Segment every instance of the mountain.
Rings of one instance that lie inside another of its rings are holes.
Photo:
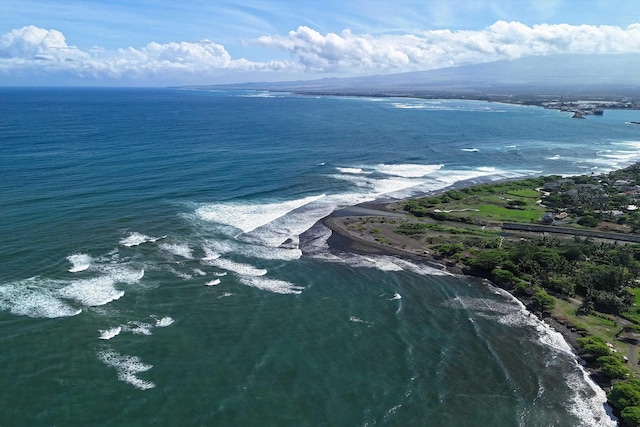
[[[266,90],[273,91],[289,91],[303,93],[361,95],[435,96],[480,98],[484,97],[521,95],[576,96],[640,96],[640,80],[637,76],[640,69],[640,54],[621,54],[579,55],[563,55],[538,56],[417,72],[345,78],[327,78],[318,80],[279,82],[257,82],[228,85],[206,86],[210,88]]]

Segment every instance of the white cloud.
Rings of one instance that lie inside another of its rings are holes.
[[[626,28],[611,26],[592,26],[588,25],[574,26],[566,24],[553,25],[547,24],[528,26],[518,22],[499,21],[482,31],[460,31],[438,30],[402,35],[356,35],[347,30],[340,34],[330,33],[324,35],[310,28],[303,26],[285,36],[262,36],[254,42],[261,46],[287,51],[301,64],[308,69],[327,72],[390,72],[420,70],[536,55],[544,55],[562,53],[613,53],[640,52],[640,24],[633,24]]]
[[[209,40],[203,40],[195,42],[174,42],[163,44],[152,42],[139,49],[131,47],[110,52],[97,46],[86,52],[67,44],[64,35],[56,30],[48,30],[32,26],[27,26],[10,32],[0,37],[0,71],[10,74],[64,75],[84,79],[112,79],[147,83],[156,81],[181,83],[199,80],[204,81],[215,79],[220,73],[229,72],[243,73],[261,71],[277,71],[287,68],[292,68],[290,64],[277,61],[265,62],[254,62],[243,59],[233,59],[223,46]]]
[[[31,75],[47,82],[63,77],[70,81],[81,79],[96,84],[107,82],[114,84],[177,84],[243,81],[250,79],[301,78],[329,73],[335,75],[355,75],[422,70],[528,56],[564,53],[615,53],[640,52],[640,23],[626,27],[556,24],[527,25],[517,22],[498,21],[492,25],[480,31],[433,30],[406,34],[355,34],[348,30],[324,34],[303,25],[285,35],[264,36],[247,42],[255,49],[272,49],[287,53],[291,56],[291,61],[276,61],[256,62],[241,58],[234,59],[224,46],[210,40],[172,42],[163,44],[154,42],[138,48],[132,47],[110,50],[99,47],[83,50],[67,43],[65,36],[60,31],[29,26],[13,30],[0,37],[0,75],[5,76],[4,81],[19,77],[29,84]]]
[[[28,26],[19,29],[15,29],[8,33],[0,37],[0,58],[14,58],[40,60],[59,61],[78,59],[87,59],[88,55],[80,51],[74,46],[67,45],[66,40],[63,34],[56,30],[48,30],[32,26]]]

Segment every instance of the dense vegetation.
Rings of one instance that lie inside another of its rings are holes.
[[[620,231],[620,228],[612,225],[622,226],[626,232],[640,231],[640,164],[604,175],[589,175],[566,178],[554,175],[496,184],[484,184],[458,190],[450,190],[440,195],[409,200],[403,208],[417,217],[431,217],[438,220],[449,220],[480,224],[497,221],[536,222],[543,219],[544,213],[548,213],[550,221],[557,225],[593,227],[603,224]]]

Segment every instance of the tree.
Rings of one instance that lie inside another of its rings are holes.
[[[586,353],[592,356],[597,358],[603,356],[608,356],[612,354],[609,348],[602,339],[591,335],[586,337],[578,338],[577,341],[578,346]]]
[[[548,311],[552,310],[555,305],[555,299],[551,296],[545,291],[541,288],[537,288],[532,298],[533,301],[538,308],[544,311]]]
[[[491,275],[493,282],[499,286],[505,288],[511,288],[517,283],[518,279],[511,271],[498,268],[492,269]]]
[[[580,225],[593,228],[594,227],[599,223],[599,220],[595,217],[591,215],[585,215],[578,219],[577,223]]]
[[[498,266],[506,257],[505,253],[499,250],[487,250],[479,253],[473,258],[469,262],[472,267],[489,272]]]
[[[640,406],[640,380],[633,380],[629,380],[625,382],[615,384],[611,392],[608,397],[613,406],[620,410],[624,410],[624,408],[631,406]]]
[[[622,379],[626,378],[629,374],[628,369],[624,366],[620,356],[609,355],[607,356],[602,356],[597,359],[597,362],[600,366],[603,373],[607,376],[612,379]]]
[[[442,243],[444,244],[437,245],[436,248],[442,255],[447,256],[451,256],[455,254],[464,250],[465,248],[463,244],[461,243]]]
[[[627,406],[622,410],[621,415],[626,424],[632,427],[636,427],[640,426],[640,406]]]

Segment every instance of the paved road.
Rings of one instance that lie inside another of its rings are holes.
[[[563,234],[575,235],[621,241],[640,243],[640,236],[609,232],[604,232],[574,228],[550,226],[535,224],[510,223],[506,222],[502,224],[502,229],[507,230],[516,230],[532,232],[545,232]]]

